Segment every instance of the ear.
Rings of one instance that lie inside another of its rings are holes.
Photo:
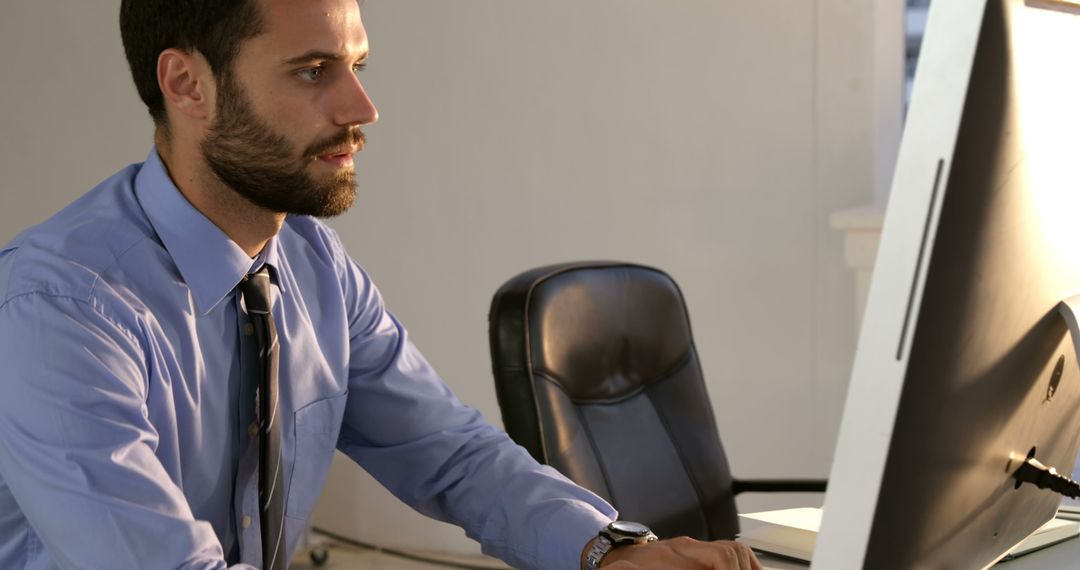
[[[198,120],[205,120],[212,115],[215,85],[209,63],[198,52],[190,53],[174,48],[170,48],[163,51],[159,56],[157,64],[157,79],[165,100],[167,109],[171,107],[176,113]]]

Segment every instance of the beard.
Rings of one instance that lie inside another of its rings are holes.
[[[201,145],[201,151],[212,172],[228,187],[252,203],[272,212],[313,216],[323,218],[341,215],[353,204],[356,194],[354,169],[341,170],[323,179],[317,179],[309,173],[308,167],[320,157],[348,146],[363,147],[366,138],[358,126],[349,127],[334,136],[315,142],[299,153],[294,152],[293,146],[258,116],[242,89],[227,73],[219,83],[216,117]]]

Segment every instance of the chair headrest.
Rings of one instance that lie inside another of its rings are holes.
[[[691,331],[682,294],[673,280],[661,270],[630,264],[581,264],[540,276],[531,283],[526,302],[526,328],[529,334],[528,347],[534,372],[543,373],[560,384],[575,401],[614,401],[635,393],[645,386],[662,379],[681,367],[693,350]]]

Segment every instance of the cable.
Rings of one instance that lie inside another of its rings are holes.
[[[1080,484],[1066,476],[1059,474],[1055,468],[1047,467],[1037,460],[1032,453],[1013,475],[1017,482],[1014,488],[1018,488],[1024,483],[1030,483],[1041,489],[1049,489],[1062,495],[1072,498],[1080,498]]]
[[[434,556],[417,554],[364,542],[349,538],[314,526],[313,531],[345,545],[415,561],[452,568],[471,570],[494,570],[506,567],[503,566],[483,565],[473,565],[439,558]]]

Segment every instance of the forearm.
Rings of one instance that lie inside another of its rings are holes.
[[[581,545],[615,517],[615,511],[601,499],[574,484],[553,469],[539,465],[501,432],[488,425],[473,427],[474,433],[459,428],[441,431],[424,438],[392,447],[342,446],[343,450],[355,459],[399,498],[425,514],[463,527],[470,537],[480,542],[485,552],[498,557],[516,567],[548,570],[577,568]]]

